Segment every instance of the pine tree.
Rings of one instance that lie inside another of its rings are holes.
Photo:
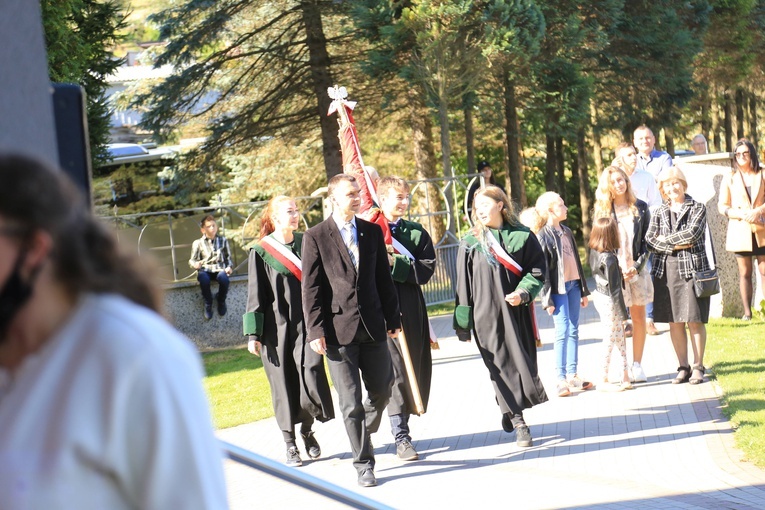
[[[106,77],[114,72],[122,61],[114,57],[111,50],[120,39],[120,31],[126,26],[124,13],[120,3],[115,0],[42,0],[41,5],[42,17],[45,35],[49,75],[52,82],[71,83],[79,84],[85,89],[90,149],[94,168],[108,160],[106,148],[109,138],[111,108],[104,94],[107,88]]]

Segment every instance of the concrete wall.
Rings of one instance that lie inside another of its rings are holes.
[[[58,165],[58,157],[51,89],[47,71],[47,62],[39,2],[24,0],[3,0],[0,21],[0,151],[12,151],[36,157]]]
[[[688,192],[695,200],[705,204],[707,209],[707,220],[712,236],[717,260],[718,274],[720,275],[721,293],[711,298],[710,317],[741,317],[744,313],[739,291],[737,263],[733,254],[725,250],[725,242],[728,220],[719,213],[717,206],[720,186],[723,176],[731,171],[731,153],[717,153],[706,155],[677,158],[674,162],[684,173],[688,182]],[[761,296],[761,291],[757,291],[756,296]],[[755,303],[762,298],[756,297]]]
[[[197,282],[179,283],[165,288],[165,312],[170,321],[196,344],[198,348],[203,349],[238,346],[247,342],[242,333],[242,316],[245,311],[247,295],[247,276],[233,276],[231,280],[227,301],[228,310],[226,316],[222,317],[218,316],[215,302],[213,308],[213,318],[209,321],[205,320],[203,314],[203,301]],[[217,289],[217,283],[213,282],[212,288],[214,294]]]

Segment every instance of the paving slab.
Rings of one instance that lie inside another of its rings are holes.
[[[536,305],[543,345],[538,351],[540,375],[551,400],[524,412],[534,439],[533,448],[517,448],[514,435],[503,432],[490,379],[474,343],[458,342],[451,327],[451,317],[436,317],[432,321],[442,348],[433,352],[433,381],[428,413],[410,420],[413,441],[421,460],[407,463],[397,459],[387,415],[379,432],[374,435],[378,487],[358,488],[347,436],[341,418],[314,427],[324,455],[318,461],[305,461],[300,470],[396,508],[428,508],[434,504],[448,508],[497,506],[530,509],[575,508],[710,508],[765,509],[765,472],[746,462],[734,445],[731,425],[722,414],[717,383],[671,385],[677,364],[666,327],[660,336],[648,336],[643,363],[649,381],[624,392],[585,391],[563,398],[555,396],[552,319]],[[263,508],[337,509],[339,504],[253,469],[226,460],[225,468],[232,510]],[[280,432],[273,418],[218,431],[221,439],[281,462],[285,452]],[[584,378],[594,378],[602,372],[602,336],[598,314],[592,305],[583,310],[580,325],[579,374]],[[613,356],[612,379],[618,379],[617,356]]]

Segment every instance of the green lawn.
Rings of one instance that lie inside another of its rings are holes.
[[[452,301],[445,303],[435,305],[431,305],[427,307],[429,317],[435,317],[441,315],[452,315],[455,307],[455,303],[452,299]]]
[[[757,320],[749,323],[731,319],[712,320],[708,326],[708,339],[705,363],[711,370],[710,379],[716,379],[723,390],[723,410],[734,426],[736,444],[744,453],[748,461],[765,468],[765,350],[765,322]],[[273,416],[269,387],[260,358],[252,355],[244,348],[238,348],[202,353],[207,374],[204,384],[210,398],[216,428],[226,428],[266,418]],[[432,316],[441,313],[451,313],[454,303],[428,308]]]
[[[765,378],[765,323],[755,320],[750,323],[732,319],[711,320],[708,326],[708,339],[704,363],[713,370],[714,376],[723,390],[723,411],[730,420],[735,429],[735,441],[748,460],[758,466],[765,468]]]
[[[203,353],[202,355],[207,375],[204,381],[204,385],[210,400],[215,428],[226,428],[267,418],[273,415],[270,394],[270,388],[260,358],[249,353],[246,348],[235,348]]]

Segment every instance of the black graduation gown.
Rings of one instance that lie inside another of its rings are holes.
[[[302,422],[311,416],[320,421],[325,421],[334,418],[334,410],[329,386],[322,356],[316,353],[307,345],[301,298],[301,282],[258,245],[254,245],[249,254],[248,279],[248,296],[246,312],[254,314],[256,326],[250,331],[244,332],[262,343],[261,356],[264,368],[271,387],[271,394],[276,420],[281,430],[292,431],[294,424]],[[297,233],[291,250],[299,256],[301,247],[302,235]]]
[[[427,410],[432,376],[432,358],[430,344],[429,325],[425,300],[420,286],[426,284],[434,273],[436,261],[435,250],[430,236],[419,223],[408,221],[401,219],[391,235],[414,255],[414,262],[405,255],[395,253],[392,275],[397,293],[402,316],[401,320],[424,409]],[[399,339],[392,339],[388,343],[394,370],[394,382],[391,397],[387,409],[389,415],[406,413],[415,414],[415,407],[402,356]]]
[[[543,286],[546,262],[543,251],[536,237],[525,227],[514,227],[506,224],[500,230],[488,229],[497,238],[508,253],[523,269],[520,278],[487,255],[485,249],[471,233],[464,237],[460,245],[457,264],[457,290],[454,326],[461,340],[472,329],[480,353],[492,379],[497,401],[503,414],[509,412],[516,414],[548,399],[538,373],[533,317],[529,308]],[[505,296],[516,290],[522,291],[524,298],[522,305],[510,306],[505,300]]]

